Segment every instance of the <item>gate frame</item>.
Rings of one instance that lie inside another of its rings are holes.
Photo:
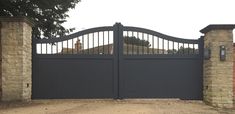
[[[127,56],[123,54],[123,44],[124,46],[123,39],[123,32],[126,31],[135,31],[144,33],[156,36],[169,41],[185,43],[191,43],[198,44],[198,48],[199,52],[197,55],[185,55],[183,56],[174,54],[170,55],[169,54],[165,55],[164,54],[150,55],[141,55],[131,56],[134,57],[140,56],[141,59],[142,57],[149,58],[177,58],[181,59],[186,58],[196,57],[202,60],[203,48],[203,42],[202,38],[198,39],[199,40],[183,39],[169,36],[147,29],[134,27],[124,26],[120,23],[117,23],[112,26],[102,27],[93,28],[82,31],[66,36],[60,37],[62,38],[50,39],[39,39],[33,38],[33,44],[32,42],[33,47],[32,50],[33,54],[33,58],[36,58],[36,56],[47,56],[45,55],[38,55],[36,52],[36,44],[39,43],[49,43],[61,41],[65,41],[80,36],[96,32],[102,31],[106,31],[106,27],[108,31],[113,30],[113,60],[113,89],[113,98],[116,99],[123,99],[124,97],[124,88],[125,90],[124,83],[125,79],[120,75],[124,74],[123,72],[124,59]],[[81,56],[83,58],[88,57],[92,57],[89,55],[82,56],[80,55],[68,55],[72,57],[77,57]],[[35,75],[36,71],[35,69],[35,65],[33,65],[33,75]],[[33,59],[33,63],[37,62],[35,60],[37,59]],[[95,58],[97,56],[93,55],[91,55]],[[49,57],[51,56],[50,54]],[[34,81],[34,76],[33,78]]]

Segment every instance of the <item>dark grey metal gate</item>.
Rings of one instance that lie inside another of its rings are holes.
[[[33,91],[32,98],[38,99],[45,98],[128,98],[169,98],[192,99],[202,99],[202,54],[203,48],[202,39],[193,40],[177,38],[169,36],[153,31],[141,28],[123,26],[119,23],[117,23],[113,26],[94,28],[75,33],[71,35],[58,38],[42,39],[33,39]]]

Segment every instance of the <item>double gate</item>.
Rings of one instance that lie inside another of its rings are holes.
[[[142,28],[124,26],[117,22],[114,26],[101,27],[84,30],[70,35],[58,38],[38,39],[33,39],[33,71],[32,98],[36,99],[61,98],[145,98],[169,98],[192,99],[202,99],[202,49],[203,45],[201,39],[194,40],[177,38]]]

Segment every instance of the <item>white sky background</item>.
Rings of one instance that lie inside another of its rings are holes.
[[[75,32],[86,29],[94,27],[105,26],[111,26],[117,22],[121,22],[125,26],[132,26],[145,28],[150,29],[172,36],[189,39],[198,39],[202,34],[198,31],[210,24],[235,24],[235,0],[83,0],[77,4],[76,8],[71,10],[69,13],[70,17],[64,25],[66,27],[71,28],[75,27],[76,28]]]

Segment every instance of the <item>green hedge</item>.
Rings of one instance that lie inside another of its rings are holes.
[[[152,45],[148,42],[150,41],[144,40],[140,40],[142,39],[137,38],[134,36],[124,36],[124,43],[138,46],[150,47]]]

